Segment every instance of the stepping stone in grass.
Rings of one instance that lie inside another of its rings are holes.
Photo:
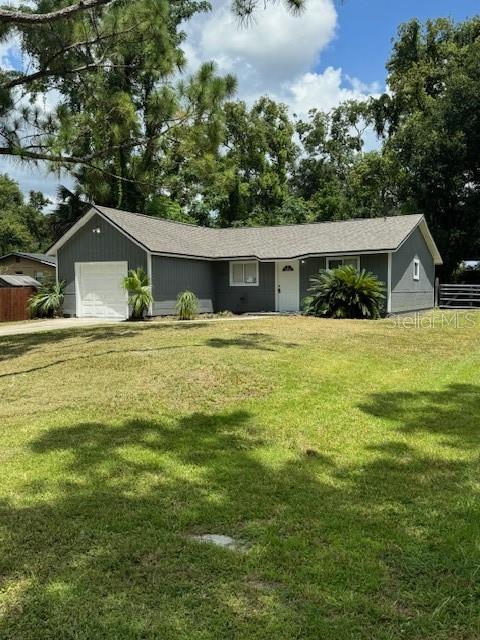
[[[231,537],[226,535],[216,534],[203,534],[201,535],[194,535],[190,536],[191,539],[201,543],[210,543],[220,547],[225,548],[232,550],[241,552],[246,550],[245,544]]]

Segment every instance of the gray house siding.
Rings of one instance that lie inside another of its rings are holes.
[[[385,297],[383,308],[383,313],[385,313],[387,309],[388,287],[388,254],[384,253],[385,254],[364,254],[360,256],[360,269],[363,269],[376,275],[380,282],[384,283],[385,289],[384,293]]]
[[[174,314],[177,294],[187,289],[193,292],[199,300],[199,307],[201,312],[213,312],[214,306],[213,265],[210,261],[157,256],[152,256],[152,291],[154,299],[153,308],[153,315]]]
[[[275,262],[259,262],[259,286],[230,286],[230,282],[229,261],[213,262],[213,268],[215,288],[215,311],[228,310],[236,313],[253,312],[268,312],[275,311]]]
[[[145,251],[96,214],[83,227],[58,250],[58,280],[66,282],[66,289],[63,310],[66,315],[75,315],[76,311],[75,296],[75,262],[114,261],[128,261],[129,270],[139,267],[147,268],[147,255]],[[93,228],[99,228],[101,233],[93,233]]]
[[[304,298],[309,295],[307,290],[310,286],[310,277],[318,273],[319,270],[326,268],[326,257],[313,257],[300,260],[300,287],[299,285],[300,295],[299,307],[302,311]]]
[[[385,254],[366,254],[360,255],[360,268],[372,273],[385,285],[385,290],[387,289],[388,273],[388,254],[384,253]]]
[[[434,306],[434,291],[435,269],[433,258],[426,244],[421,231],[417,228],[398,250],[392,254],[392,313],[397,313],[430,308]],[[413,279],[413,268],[414,259],[420,259],[420,276],[418,281]]]

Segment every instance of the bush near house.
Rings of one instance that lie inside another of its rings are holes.
[[[190,291],[186,290],[178,295],[177,299],[176,308],[179,320],[193,320],[198,313],[198,300],[194,293]]]
[[[57,282],[52,278],[47,278],[42,284],[38,291],[29,299],[28,306],[32,318],[51,318],[61,314],[65,292],[65,282]]]
[[[132,320],[140,320],[144,317],[153,301],[153,296],[151,290],[149,277],[143,268],[131,269],[123,281],[123,287],[128,292],[129,300],[130,316]]]
[[[345,265],[332,270],[325,270],[310,278],[311,286],[308,290],[312,294],[304,299],[304,311],[306,315],[323,316],[333,318],[366,319],[375,319],[381,316],[385,299],[384,286],[375,275],[364,270],[360,271],[350,265]]]

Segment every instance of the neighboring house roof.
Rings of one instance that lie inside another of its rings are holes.
[[[11,256],[17,256],[21,257],[54,267],[56,266],[56,257],[54,256],[40,253],[18,252],[10,252],[10,253],[0,257],[0,261],[4,259]]]
[[[416,228],[420,227],[436,263],[441,264],[440,255],[422,215],[396,216],[294,225],[283,225],[263,227],[211,228],[187,224],[95,205],[92,209],[67,232],[49,251],[53,253],[89,219],[97,212],[137,243],[152,253],[193,257],[215,260],[241,258],[256,258],[260,260],[291,259],[314,255],[396,251]]]
[[[24,275],[0,275],[0,286],[9,287],[34,287],[39,288],[41,285],[37,280],[32,277]]]

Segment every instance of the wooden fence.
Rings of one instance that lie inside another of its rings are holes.
[[[439,307],[448,308],[471,308],[480,307],[480,285],[467,285],[445,284],[438,285],[437,299]]]
[[[24,320],[30,318],[27,305],[28,300],[37,290],[33,287],[7,287],[5,288],[0,288],[0,322]]]

